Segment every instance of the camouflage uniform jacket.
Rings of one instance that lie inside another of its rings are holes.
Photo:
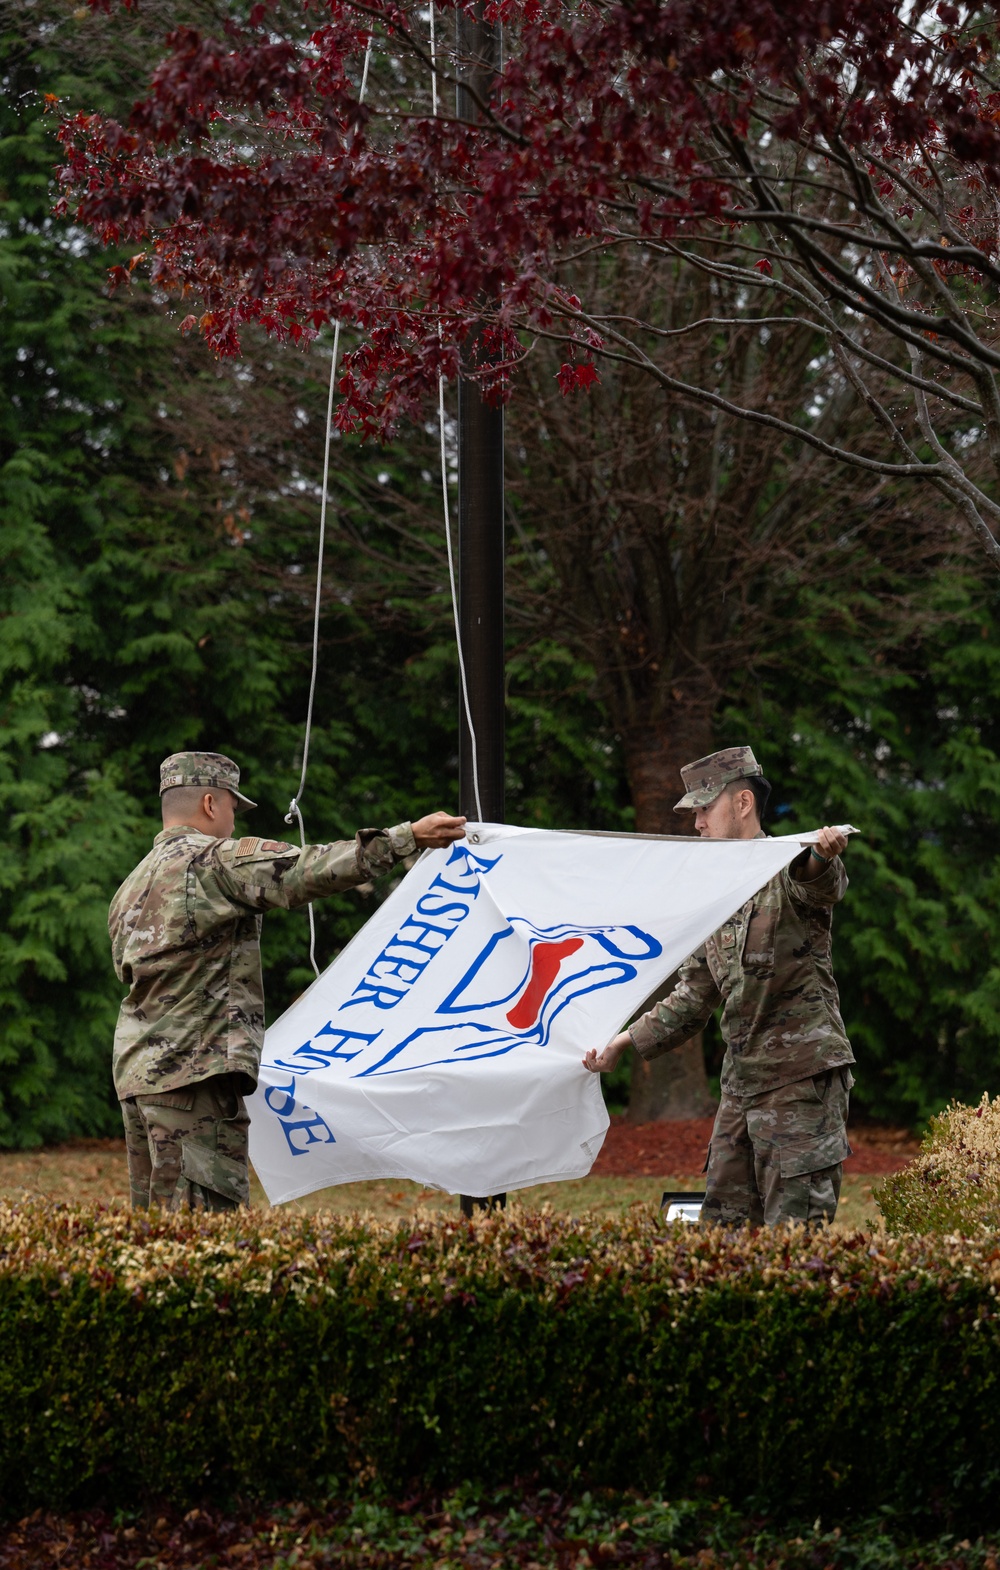
[[[175,1090],[227,1071],[242,1074],[244,1094],[256,1086],[264,1027],[264,1001],[259,942],[262,912],[275,907],[290,909],[366,881],[416,850],[409,823],[385,830],[364,829],[353,840],[303,848],[250,836],[239,840],[219,840],[186,826],[171,826],[156,836],[152,849],[119,889],[110,906],[109,925],[116,974],[130,988],[122,1004],[114,1042],[113,1075],[118,1098]]]
[[[742,1098],[757,1095],[855,1061],[839,1009],[839,999],[832,968],[832,907],[843,897],[849,880],[838,856],[812,881],[796,880],[791,867],[782,870],[681,965],[673,992],[630,1026],[631,1039],[642,1056],[651,1059],[678,1046],[699,1031],[722,1003],[721,1029],[726,1046],[720,1085],[725,1094]]]

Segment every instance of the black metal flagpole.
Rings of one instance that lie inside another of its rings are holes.
[[[504,821],[505,748],[504,593],[504,418],[502,406],[492,407],[483,399],[478,382],[471,376],[460,376],[458,394],[459,627],[466,675],[469,717],[460,698],[459,731],[460,742],[459,775],[460,812],[472,820]],[[500,67],[500,27],[484,22],[481,2],[473,14],[458,8],[456,30],[458,66],[457,115],[473,124],[482,119],[481,103],[488,100],[494,76]],[[505,1203],[506,1195],[476,1197],[461,1195],[462,1212],[470,1216],[474,1209]],[[463,363],[472,372],[479,340],[474,334],[465,347]]]

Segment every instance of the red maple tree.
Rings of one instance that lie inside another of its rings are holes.
[[[505,27],[507,57],[474,126],[450,111],[451,90],[466,64],[441,37],[455,0],[441,0],[433,52],[425,0],[274,0],[226,23],[219,36],[181,25],[127,125],[81,113],[63,123],[65,208],[109,242],[141,245],[155,283],[192,304],[184,326],[198,327],[221,354],[238,352],[241,328],[252,321],[283,337],[308,338],[336,317],[354,334],[342,366],[340,424],[385,435],[457,371],[460,349],[476,328],[479,378],[488,397],[506,397],[519,364],[542,337],[564,341],[563,390],[588,386],[602,357],[631,362],[667,391],[771,427],[889,481],[914,477],[942,492],[1000,568],[993,489],[1000,472],[997,317],[1000,96],[995,6],[940,2],[933,11],[885,0],[498,0],[485,14]],[[650,346],[666,331],[622,302],[591,308],[574,284],[581,258],[626,248],[669,283],[679,262],[727,285],[720,314],[670,328],[671,334],[750,327],[780,356],[786,334],[815,331],[817,367],[870,409],[870,428],[848,446],[824,435],[827,391],[792,416],[675,375]],[[362,59],[374,43],[372,91],[359,102]]]

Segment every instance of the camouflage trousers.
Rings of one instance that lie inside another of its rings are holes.
[[[174,1211],[184,1206],[213,1211],[230,1210],[249,1203],[247,1136],[249,1120],[243,1099],[236,1090],[233,1075],[223,1074],[172,1091],[142,1095],[122,1102],[132,1206],[139,1209],[155,1205]]]
[[[777,1225],[784,1222],[822,1223],[834,1221],[840,1194],[843,1158],[850,1153],[846,1130],[850,1090],[854,1082],[850,1069],[843,1066],[753,1097],[737,1098],[723,1094],[713,1130],[706,1170],[706,1195],[701,1214],[702,1223]]]

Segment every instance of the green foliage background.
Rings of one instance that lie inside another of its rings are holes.
[[[995,697],[1000,683],[1000,632],[995,585],[955,571],[934,581],[924,593],[926,622],[921,632],[873,660],[860,607],[816,603],[774,677],[727,711],[724,720],[769,738],[763,754],[776,785],[772,831],[786,832],[822,821],[852,821],[861,831],[849,850],[850,890],[836,917],[836,965],[844,1015],[860,1066],[857,1100],[878,1116],[923,1121],[954,1095],[971,1101],[1000,1083],[1000,977],[996,939],[1000,878],[996,840],[1000,821],[1000,728]]]
[[[297,785],[308,683],[321,420],[329,360],[252,347],[253,405],[240,401],[242,380],[222,377],[199,345],[180,339],[174,318],[139,292],[108,298],[105,282],[112,256],[50,216],[56,121],[43,100],[123,106],[137,30],[57,4],[4,12],[0,122],[0,507],[0,796],[6,826],[0,860],[0,1144],[14,1146],[119,1128],[107,1072],[120,991],[108,963],[106,913],[109,896],[158,831],[158,761],[179,748],[206,746],[238,756],[265,832],[285,835],[284,812]],[[431,436],[415,430],[395,449],[338,452],[334,531],[327,553],[322,662],[304,813],[313,839],[332,839],[455,803],[457,686]],[[587,676],[557,644],[540,642],[528,656],[512,649],[509,793],[513,816],[529,820],[620,822],[612,746],[584,694]],[[267,924],[263,953],[272,1016],[309,980],[305,914],[277,913]],[[280,432],[254,471],[226,474],[232,457],[211,441],[212,418]],[[319,956],[329,959],[365,918],[366,899],[348,894],[318,908]],[[244,528],[226,496],[254,494],[253,528]],[[412,499],[438,530],[413,533]],[[413,558],[428,565],[414,581]]]
[[[266,833],[279,834],[296,780],[308,681],[308,639],[326,350],[305,356],[253,342],[243,369],[221,368],[176,331],[177,316],[139,290],[109,298],[104,283],[112,257],[51,213],[55,117],[44,112],[46,92],[70,106],[126,108],[158,21],[87,16],[61,0],[5,8],[0,37],[0,787],[0,1146],[117,1131],[108,1067],[119,992],[109,965],[105,923],[108,898],[157,831],[156,768],[167,752],[204,745],[237,755]],[[907,1121],[925,1117],[949,1098],[999,1090],[1000,974],[997,969],[1000,635],[996,588],[960,564],[915,589],[919,609],[894,640],[877,631],[880,604],[909,587],[886,581],[875,540],[860,554],[851,595],[789,588],[786,634],[756,667],[735,669],[717,715],[719,740],[751,739],[776,783],[775,831],[850,819],[863,831],[850,850],[851,891],[838,919],[838,968],[847,1020],[861,1060],[857,1099],[870,1113]],[[338,447],[316,731],[304,807],[311,838],[329,839],[455,802],[457,692],[432,431],[414,428],[390,451]],[[594,674],[531,607],[554,593],[538,519],[511,532],[508,815],[512,821],[595,828],[629,827],[631,817],[614,716],[600,709]],[[268,918],[264,952],[271,1017],[308,981],[304,914]],[[378,891],[328,900],[319,911],[320,955],[328,960],[362,921]]]

